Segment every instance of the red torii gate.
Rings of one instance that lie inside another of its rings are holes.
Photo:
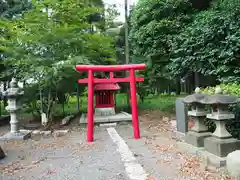
[[[134,136],[135,140],[140,138],[140,134],[138,118],[137,100],[136,83],[137,82],[143,82],[145,78],[137,77],[135,75],[135,70],[143,70],[146,68],[146,64],[130,64],[128,65],[76,65],[76,70],[79,71],[88,71],[88,78],[78,80],[79,85],[80,84],[88,84],[88,110],[87,117],[88,121],[87,126],[87,141],[89,142],[93,142],[94,124],[94,102],[93,104],[94,96],[94,84],[99,83],[110,83],[129,82],[130,84],[131,101],[132,109],[132,123],[134,132]],[[117,72],[115,71],[127,71],[131,72],[129,77],[121,78],[114,78],[113,72]],[[110,72],[110,78],[108,79],[104,79],[94,78],[94,72]]]

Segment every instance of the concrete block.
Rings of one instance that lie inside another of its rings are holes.
[[[69,122],[74,116],[72,115],[68,115],[70,116],[66,116],[66,117],[62,119],[61,124],[62,125],[67,125]]]
[[[196,147],[191,145],[184,142],[177,142],[179,148],[187,152],[192,155],[199,156],[203,159],[203,164],[204,168],[206,168],[213,167],[218,169],[223,168],[226,164],[226,158],[219,157],[210,153],[206,151],[205,151],[204,147]]]
[[[240,150],[236,150],[236,151],[229,153],[226,158],[226,167],[229,174],[229,175],[233,176],[237,179],[240,179]]]
[[[45,137],[52,135],[52,131],[40,131],[40,135],[43,135]]]
[[[208,167],[209,165],[217,168],[221,168],[226,166],[226,157],[220,157],[206,151],[205,152],[204,161],[204,165],[205,163]]]
[[[204,147],[206,150],[207,151],[217,156],[221,157],[225,157],[230,153],[236,150],[240,149],[240,140],[239,140],[232,138],[225,139],[221,139],[214,137],[209,137],[204,139]]]
[[[12,133],[10,132],[0,137],[0,140],[26,140],[30,138],[31,137],[31,133],[27,132]]]
[[[185,142],[192,145],[196,147],[204,147],[204,139],[212,135],[211,134],[210,132],[204,132],[200,133],[192,131],[190,131],[186,134],[185,138]]]
[[[54,135],[52,136],[58,137],[63,136],[69,133],[69,132],[68,128],[67,130],[57,130],[52,133]]]
[[[42,132],[39,130],[33,130],[32,133],[34,135],[38,135]]]
[[[19,132],[22,133],[27,134],[33,132],[31,130],[25,129],[20,129]]]

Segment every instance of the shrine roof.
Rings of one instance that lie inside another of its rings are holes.
[[[103,90],[115,90],[115,91],[120,89],[120,86],[116,83],[105,83],[101,84],[96,84],[94,88],[94,90],[98,90],[96,91]]]

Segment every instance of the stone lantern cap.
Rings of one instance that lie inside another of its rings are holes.
[[[239,98],[235,96],[227,95],[222,94],[222,91],[220,87],[217,87],[215,90],[215,95],[210,96],[206,97],[203,101],[204,104],[218,104],[222,105],[235,104],[239,102],[240,102],[240,99]]]
[[[16,78],[12,78],[11,83],[10,81],[10,86],[7,90],[2,93],[2,95],[8,97],[8,98],[12,98],[17,97],[24,94],[24,92],[19,89],[21,88],[19,88],[15,79]]]
[[[195,90],[195,93],[191,95],[186,96],[183,100],[183,102],[187,104],[198,103],[202,103],[204,99],[205,99],[209,96],[208,95],[200,93],[200,89],[198,86]]]

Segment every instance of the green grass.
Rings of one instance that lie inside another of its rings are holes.
[[[175,110],[175,100],[180,96],[168,95],[160,95],[156,96],[146,97],[144,103],[141,103],[141,102],[138,97],[138,108],[144,110],[160,110],[158,111],[173,113]],[[126,94],[117,94],[116,97],[116,103],[117,107],[121,112],[122,110],[126,111],[127,107],[127,98]],[[68,104],[65,105],[65,111],[68,113],[72,113],[77,111],[77,99],[75,96],[70,98]],[[87,101],[87,97],[80,97],[80,108],[81,112],[87,112],[87,107],[88,103]],[[61,105],[59,108],[60,112],[61,110]]]
[[[158,110],[165,113],[174,113],[175,109],[175,99],[181,96],[171,95],[158,95],[156,96],[150,96],[145,98],[144,103],[143,103],[138,99],[138,109],[143,110]],[[78,112],[77,105],[77,97],[75,96],[71,96],[73,97],[70,97],[68,102],[64,106],[65,112],[65,116],[71,114],[77,113]],[[127,104],[127,98],[126,94],[117,94],[116,97],[116,101],[117,109],[120,111],[128,111]],[[87,109],[88,101],[86,96],[81,96],[80,99],[80,111],[83,112],[87,112]],[[54,114],[57,116],[63,116],[63,114],[62,105],[58,104],[54,110]],[[1,105],[2,115],[7,115],[8,113],[3,106],[2,102]],[[23,109],[22,113],[26,115],[26,114]]]
[[[0,101],[0,104],[1,108],[0,106],[1,110],[1,115],[8,115],[8,113],[5,108],[3,102],[4,101]]]

